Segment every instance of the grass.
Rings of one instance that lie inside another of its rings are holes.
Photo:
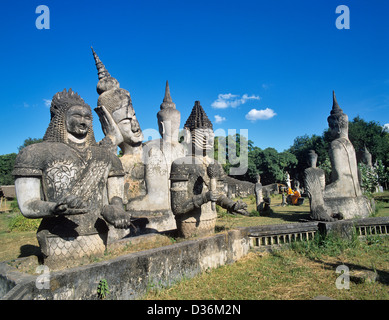
[[[380,238],[374,242],[368,241],[356,243],[350,242],[336,243],[337,251],[332,249],[333,243],[324,244],[317,240],[313,242],[310,248],[298,247],[270,252],[251,252],[245,257],[232,265],[226,265],[199,275],[191,279],[186,279],[171,287],[160,290],[150,290],[143,299],[148,300],[285,300],[301,300],[312,299],[317,296],[322,295],[330,297],[334,299],[349,300],[359,299],[364,300],[389,300],[389,237]],[[338,276],[335,269],[340,265],[346,265],[352,270],[357,270],[363,268],[376,271],[380,276],[380,280],[373,283],[350,283],[350,289],[337,290],[335,283]]]
[[[246,257],[233,264],[224,266],[201,274],[191,279],[185,279],[169,288],[161,289],[151,289],[143,299],[148,300],[292,300],[297,299],[301,300],[312,299],[317,296],[322,295],[341,300],[389,300],[389,237],[371,236],[360,242],[356,237],[349,241],[331,237],[324,239],[317,236],[313,241],[305,242],[296,242],[290,247],[271,252],[250,252]],[[305,219],[309,210],[309,202],[301,206],[292,206],[280,207],[281,196],[272,197],[273,213],[266,217],[253,217],[247,218],[239,216],[234,216],[220,210],[218,222],[218,227],[228,229],[233,227],[275,223],[285,223],[296,222],[300,219]],[[337,289],[335,283],[338,276],[335,269],[340,265],[345,265],[349,267],[350,271],[364,269],[375,271],[379,276],[379,280],[373,283],[350,283],[350,289]],[[377,196],[377,203],[375,216],[389,216],[389,191]],[[253,205],[251,199],[243,199],[248,203],[249,213]]]

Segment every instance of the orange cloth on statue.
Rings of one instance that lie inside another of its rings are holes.
[[[296,190],[291,197],[291,200],[293,205],[297,204],[298,200],[299,199],[301,195],[300,195],[299,191]]]

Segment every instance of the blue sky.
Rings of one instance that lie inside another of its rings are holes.
[[[248,129],[248,137],[260,148],[274,147],[281,152],[293,144],[294,138],[305,134],[321,134],[327,127],[326,119],[332,106],[332,89],[336,92],[339,104],[351,120],[358,115],[367,121],[374,120],[383,125],[389,123],[389,1],[383,0],[260,1],[176,0],[80,1],[36,0],[16,1],[2,0],[0,56],[1,65],[0,126],[0,154],[14,153],[27,137],[42,138],[49,123],[50,114],[47,103],[57,91],[70,88],[79,93],[92,108],[96,106],[98,95],[96,91],[97,74],[90,46],[93,46],[110,73],[120,82],[121,87],[130,91],[134,107],[142,129],[158,129],[156,115],[164,95],[165,80],[169,80],[172,98],[182,116],[181,127],[189,115],[195,100],[199,100],[214,125],[214,130]],[[338,5],[347,5],[350,10],[350,29],[336,29],[335,22],[339,15],[335,11]],[[40,14],[35,13],[37,5],[46,5],[50,10],[50,29],[37,29],[35,23]],[[95,113],[94,128],[97,141],[104,137]]]

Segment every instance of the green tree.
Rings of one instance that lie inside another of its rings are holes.
[[[14,183],[14,177],[12,176],[12,172],[17,154],[15,153],[10,153],[12,154],[0,155],[0,185],[13,185]]]
[[[294,169],[298,162],[296,157],[291,152],[286,151],[279,153],[276,149],[272,148],[267,148],[263,150],[257,147],[253,147],[249,152],[248,163],[248,169],[245,178],[250,181],[255,182],[257,174],[261,174],[261,183],[265,185],[277,182],[284,183],[284,178],[286,170],[289,172]]]
[[[228,135],[227,137],[219,136],[215,137],[214,144],[214,158],[219,161],[222,165],[224,170],[227,174],[231,174],[231,168],[238,168],[245,165],[245,159],[248,159],[249,150],[251,150],[254,148],[253,141],[249,140],[245,137],[239,134],[232,135]],[[233,177],[240,179],[244,179],[245,175],[244,174]],[[244,163],[241,162],[244,161]]]
[[[38,143],[43,141],[43,139],[39,138],[35,138],[27,137],[29,138],[25,139],[23,145],[19,146],[18,149],[19,152],[24,148],[32,144]]]
[[[0,185],[13,185],[14,183],[14,176],[13,178],[12,173],[14,166],[15,160],[17,155],[16,153],[12,153],[10,154],[0,155]],[[29,145],[43,141],[43,139],[32,138],[28,137],[30,138],[25,139],[23,145],[19,146],[18,149],[19,151],[23,149],[25,147]]]
[[[313,135],[311,136],[305,135],[296,137],[293,144],[287,151],[295,155],[298,161],[298,163],[295,168],[295,169],[290,172],[291,177],[301,176],[304,171],[308,166],[307,161],[307,157],[309,150],[314,150],[318,155],[318,159],[317,166],[328,165],[329,161],[329,157],[328,152],[329,142],[324,139],[323,136]]]
[[[372,155],[373,163],[381,159],[385,167],[389,167],[389,134],[378,122],[374,121],[367,122],[358,116],[349,123],[349,138],[353,145],[356,151],[358,158],[360,158],[365,146],[366,146],[369,151]]]

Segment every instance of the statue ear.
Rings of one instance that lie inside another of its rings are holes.
[[[162,135],[164,135],[166,131],[164,122],[162,121],[161,121]]]

